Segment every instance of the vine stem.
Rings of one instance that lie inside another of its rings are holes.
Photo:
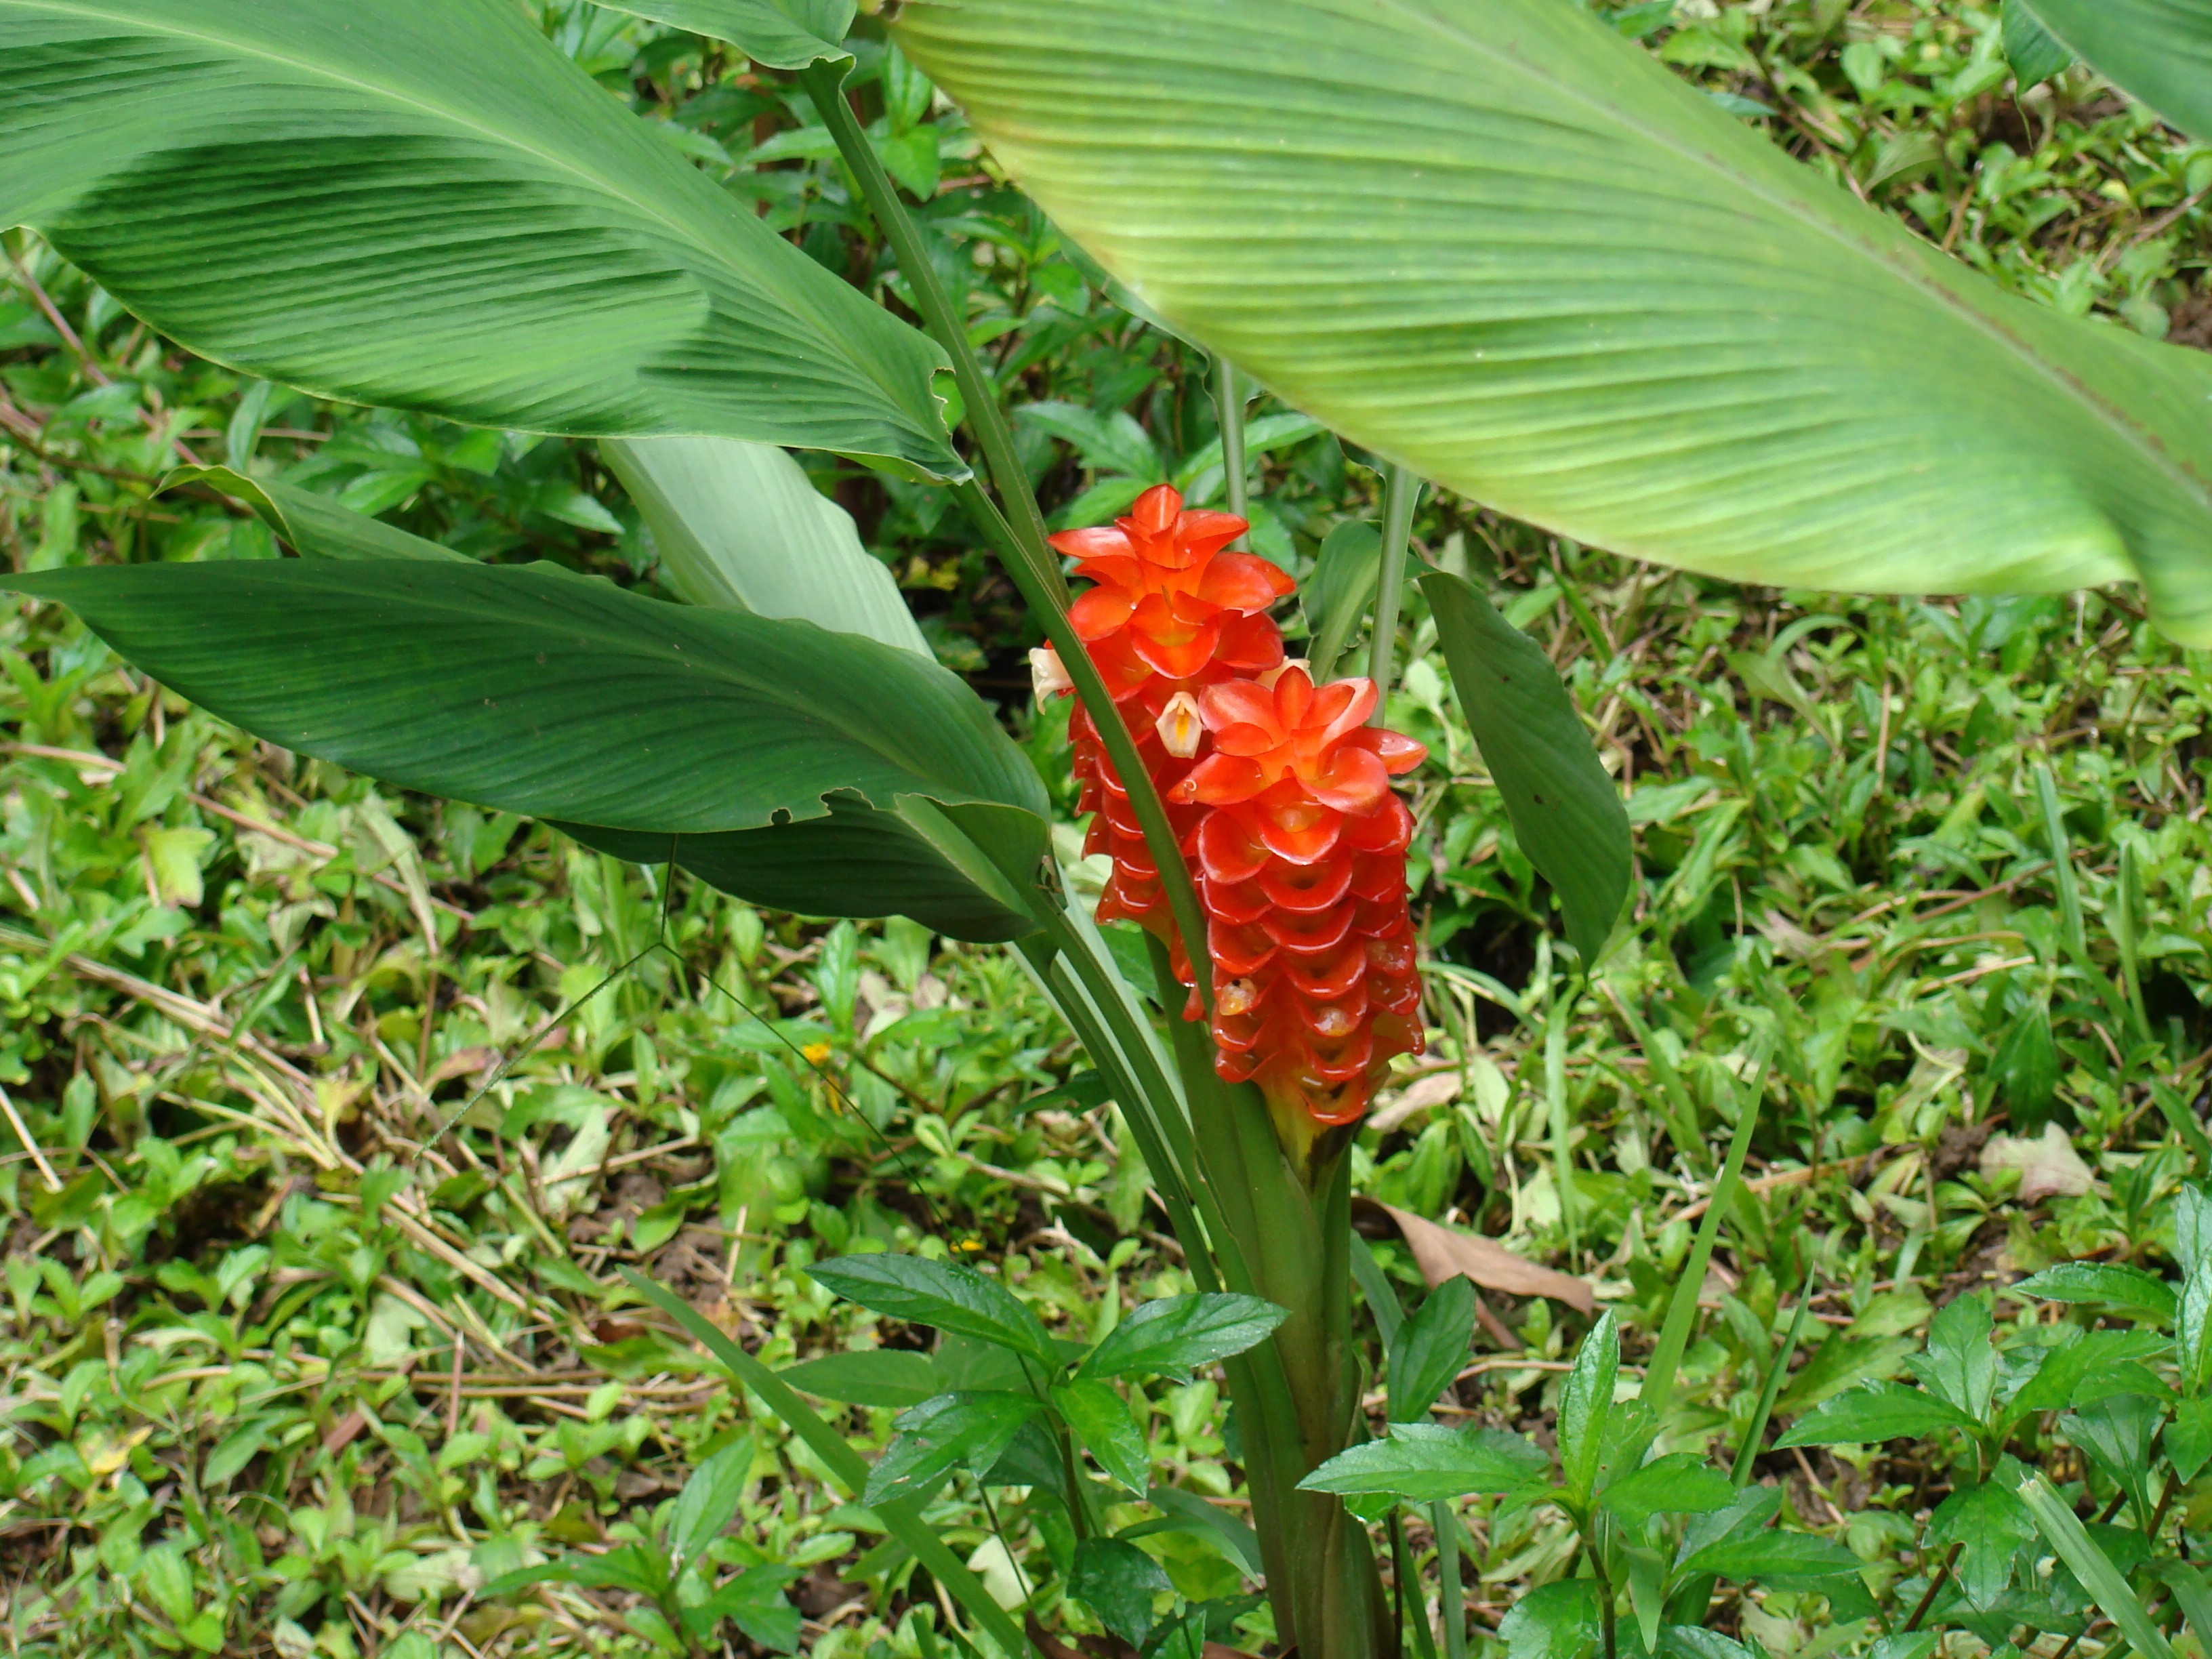
[[[1388,474],[1369,674],[1377,688],[1377,702],[1370,724],[1384,725],[1395,668],[1394,661],[1405,569],[1410,546],[1412,520],[1423,482],[1405,466],[1393,463]]]
[[[1099,735],[1138,817],[1194,972],[1201,1003],[1210,1015],[1214,997],[1205,920],[1182,849],[1127,726],[1067,617],[1068,592],[1056,557],[1046,540],[1043,518],[1018,455],[993,382],[982,368],[915,224],[843,94],[842,70],[818,62],[799,76],[890,244],[927,326],[950,357],[966,414],[1006,512],[973,477],[955,485],[965,507],[998,546],[1002,563],[1042,627]]]
[[[1224,356],[1214,358],[1215,397],[1221,441],[1224,498],[1229,513],[1249,520],[1249,474],[1245,441],[1246,400],[1239,373]],[[1249,534],[1240,536],[1230,545],[1234,551],[1249,550]]]

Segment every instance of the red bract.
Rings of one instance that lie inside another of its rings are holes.
[[[1184,509],[1179,492],[1164,484],[1149,490],[1114,526],[1068,531],[1050,538],[1054,548],[1079,560],[1073,574],[1097,584],[1077,599],[1069,617],[1125,718],[1153,783],[1164,799],[1182,781],[1205,743],[1194,694],[1209,685],[1272,669],[1284,659],[1279,632],[1265,611],[1294,586],[1281,570],[1264,558],[1223,550],[1249,527],[1245,520],[1225,513]],[[1078,707],[1069,722],[1082,811],[1094,813],[1085,851],[1111,854],[1114,866],[1097,915],[1136,921],[1175,947],[1176,939],[1161,883],[1130,802],[1086,713]],[[1039,695],[1065,688],[1057,659],[1039,653]],[[1187,805],[1169,812],[1180,841],[1194,834],[1201,812]]]
[[[1213,963],[1217,1067],[1229,1081],[1255,1080],[1278,1116],[1296,1113],[1321,1124],[1349,1123],[1363,1114],[1392,1056],[1421,1048],[1418,978],[1404,869],[1412,817],[1390,789],[1390,778],[1418,767],[1427,751],[1413,739],[1366,725],[1378,695],[1371,680],[1350,678],[1317,689],[1295,664],[1262,683],[1242,680],[1205,687],[1196,699],[1212,746],[1170,793],[1176,805],[1206,808],[1194,839]]]

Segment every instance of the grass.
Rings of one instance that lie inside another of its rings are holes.
[[[613,862],[531,823],[404,795],[257,744],[136,678],[58,610],[0,619],[0,1207],[9,1228],[0,1364],[0,1559],[11,1654],[642,1652],[609,1611],[574,1590],[479,1601],[471,1589],[538,1551],[639,1536],[705,1456],[749,1438],[753,1471],[724,1559],[790,1565],[811,1653],[918,1655],[927,1592],[800,1448],[640,1310],[615,1269],[641,1265],[775,1364],[912,1335],[830,1300],[805,1268],[862,1240],[990,1263],[1052,1324],[1086,1336],[1135,1298],[1188,1287],[1128,1139],[1015,962],[893,925],[809,924]],[[1759,1052],[1773,1057],[1745,1197],[1723,1217],[1706,1313],[1682,1361],[1677,1439],[1733,1455],[1801,1303],[1811,1316],[1778,1417],[1899,1365],[1937,1304],[2072,1255],[2160,1263],[2165,1195],[2206,1168],[2197,1109],[2212,1048],[2203,657],[2159,642],[2124,592],[1921,603],[1749,590],[1627,565],[1447,499],[1416,525],[1429,556],[1486,577],[1564,671],[1627,792],[1640,860],[1633,921],[1579,996],[1551,952],[1549,898],[1512,840],[1411,598],[1397,716],[1437,757],[1416,780],[1432,1043],[1358,1147],[1358,1190],[1593,1278],[1647,1353]],[[2021,100],[1984,76],[1996,14],[1964,4],[1716,6],[1627,9],[1620,24],[1812,160],[2026,294],[2212,344],[2212,161],[2076,72]],[[178,458],[244,459],[489,557],[541,556],[649,582],[653,550],[586,446],[502,437],[265,392],[167,346],[38,245],[17,238],[0,308],[0,545],[17,565],[268,555],[266,532],[208,496],[149,489]],[[1010,386],[1087,414],[1020,428],[1048,501],[1111,510],[1117,410],[1174,458],[1212,436],[1201,363],[1103,307],[1040,219],[985,177],[954,116],[938,116],[940,232],[989,250],[969,299]],[[1019,707],[1020,617],[932,494],[824,471],[907,585],[942,657],[998,696],[1063,787],[1065,741]],[[683,39],[580,7],[548,23],[586,66],[734,158],[798,116]],[[1940,1455],[1762,1455],[1797,1519],[1844,1539],[1901,1598],[1926,1582],[1918,1528],[1953,1479]],[[1490,1292],[1473,1370],[1445,1402],[1451,1420],[1542,1423],[1583,1322],[1561,1307]],[[1325,436],[1268,455],[1258,544],[1299,570],[1331,522],[1376,503],[1374,476]],[[935,1511],[958,1552],[1068,1628],[1051,1521],[960,1490]],[[1561,1569],[1573,1540],[1556,1514],[1464,1505],[1478,1625]],[[1235,1432],[1206,1378],[1146,1399],[1158,1477],[1236,1509]],[[737,175],[817,256],[881,282],[827,163]],[[1792,1656],[1872,1639],[1802,1593],[1764,1591],[1729,1611],[1734,1627]],[[1202,1538],[1147,1539],[1187,1595],[1235,1594],[1242,1575]],[[2102,1503],[2101,1476],[2057,1448],[2052,1479]],[[880,1445],[891,1413],[857,1408],[846,1427]],[[1410,1254],[1384,1237],[1385,1273],[1416,1286]]]

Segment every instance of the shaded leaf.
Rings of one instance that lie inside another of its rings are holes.
[[[665,1534],[673,1566],[678,1570],[701,1558],[708,1544],[723,1531],[737,1511],[753,1462],[754,1447],[749,1433],[714,1453],[696,1467],[679,1492]]]
[[[1260,1298],[1234,1294],[1206,1293],[1146,1302],[1132,1310],[1083,1360],[1080,1371],[1086,1376],[1103,1377],[1183,1372],[1244,1352],[1273,1332],[1287,1316],[1287,1310]]]
[[[851,58],[842,44],[852,25],[855,9],[854,0],[593,0],[609,9],[659,21],[737,46],[757,64],[771,68],[796,71],[818,61],[840,62]]]
[[[1741,1582],[1776,1577],[1804,1578],[1856,1573],[1862,1563],[1848,1548],[1811,1534],[1770,1529],[1729,1537],[1702,1548],[1682,1562],[1682,1571],[1709,1573]]]
[[[161,481],[163,491],[184,483],[201,483],[247,504],[274,532],[304,557],[334,559],[399,559],[451,562],[473,562],[460,554],[344,507],[331,497],[274,479],[254,480],[226,467],[188,466],[173,470]]]
[[[2063,1262],[2024,1279],[2012,1287],[2012,1293],[2059,1302],[2108,1305],[2169,1324],[2176,1316],[2177,1302],[2172,1285],[2142,1270],[2125,1265],[2087,1261]]]
[[[1838,1395],[1797,1422],[1775,1442],[1778,1450],[1796,1446],[1875,1443],[1894,1438],[1923,1437],[1946,1427],[1977,1428],[1978,1420],[1932,1393],[1884,1383]]]
[[[890,1445],[871,1469],[862,1500],[871,1506],[901,1500],[923,1500],[933,1494],[955,1471],[963,1466],[980,1476],[994,1464],[1018,1430],[1043,1408],[1032,1395],[1001,1392],[945,1394],[903,1412],[893,1422],[896,1431]]]
[[[1549,1468],[1550,1458],[1526,1438],[1498,1430],[1455,1430],[1425,1423],[1394,1425],[1387,1439],[1357,1445],[1329,1460],[1300,1482],[1300,1489],[1348,1495],[1382,1494],[1416,1503],[1516,1490]]]
[[[1336,677],[1335,669],[1346,645],[1372,599],[1379,581],[1381,533],[1374,523],[1350,519],[1331,528],[1320,547],[1312,572],[1299,591],[1299,603],[1310,633],[1304,650],[1315,683],[1320,685]]]
[[[1601,1628],[1595,1581],[1584,1577],[1556,1581],[1539,1588],[1516,1600],[1500,1622],[1498,1632],[1506,1644],[1507,1659],[1584,1659],[1600,1645]]]
[[[2018,91],[2023,93],[2064,71],[2073,62],[2073,53],[2052,37],[2025,0],[2002,0],[2001,17],[2002,42],[2006,59],[2012,66]]]
[[[1088,1538],[1077,1544],[1068,1591],[1093,1611],[1109,1631],[1133,1647],[1141,1648],[1154,1625],[1153,1598],[1173,1589],[1162,1566],[1134,1545],[1117,1539]]]
[[[1132,1414],[1130,1407],[1109,1384],[1085,1377],[1054,1386],[1052,1396],[1070,1428],[1109,1476],[1132,1492],[1144,1494],[1150,1486],[1150,1458],[1145,1438]]]
[[[1421,575],[1462,712],[1507,808],[1519,847],[1556,889],[1570,938],[1587,968],[1595,964],[1626,901],[1632,869],[1631,836],[1619,790],[1605,770],[1572,698],[1544,652],[1524,633],[1510,626],[1473,585],[1444,572]]]
[[[2038,1534],[2034,1522],[2014,1491],[1996,1480],[1957,1487],[1937,1509],[1929,1522],[1929,1537],[1932,1543],[1960,1547],[1954,1576],[1970,1603],[1978,1608],[1989,1609],[2010,1583],[2014,1556],[2021,1545],[2033,1541]]]
[[[1390,1341],[1388,1362],[1389,1410],[1392,1422],[1407,1423],[1422,1419],[1468,1362],[1475,1317],[1474,1285],[1464,1276],[1455,1276],[1432,1290],[1412,1318],[1406,1321]]]
[[[2212,143],[2212,0],[2034,0],[2034,14],[2051,34],[2104,76],[2194,138]]]
[[[1729,1478],[1692,1454],[1678,1454],[1662,1457],[1607,1486],[1601,1495],[1601,1504],[1631,1528],[1638,1528],[1655,1515],[1705,1513],[1727,1509],[1736,1498],[1736,1490]]]
[[[888,1316],[980,1340],[1029,1357],[1054,1372],[1061,1363],[1051,1339],[1034,1314],[1000,1283],[965,1267],[911,1255],[884,1253],[842,1257],[810,1266],[808,1273],[834,1293]]]
[[[1930,1392],[1978,1423],[1989,1420],[1997,1381],[1997,1355],[1992,1342],[1993,1322],[1990,1298],[1984,1291],[1958,1296],[1933,1316],[1925,1352],[1907,1360],[1907,1365]]]
[[[1593,1494],[1605,1443],[1607,1427],[1613,1408],[1613,1393],[1619,1369],[1619,1340],[1615,1314],[1608,1308],[1584,1338],[1565,1384],[1559,1405],[1558,1433],[1559,1455],[1565,1486],[1575,1504],[1586,1504]]]
[[[839,1402],[884,1407],[903,1407],[921,1403],[943,1391],[943,1385],[928,1356],[907,1350],[878,1349],[837,1353],[787,1367],[776,1373],[782,1380],[803,1392]]]

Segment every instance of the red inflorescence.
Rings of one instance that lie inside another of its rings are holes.
[[[1232,1081],[1252,1078],[1275,1107],[1296,1106],[1321,1124],[1349,1123],[1362,1115],[1392,1056],[1420,1049],[1419,990],[1404,869],[1413,820],[1389,781],[1420,765],[1427,750],[1414,740],[1366,725],[1378,696],[1372,680],[1350,678],[1316,689],[1296,664],[1264,684],[1244,680],[1206,688],[1198,701],[1212,748],[1176,788],[1177,798],[1208,808],[1194,839],[1213,964],[1218,1068]]]
[[[1124,717],[1156,787],[1164,799],[1187,774],[1204,740],[1194,694],[1205,686],[1274,668],[1284,660],[1279,631],[1266,612],[1294,586],[1279,568],[1255,556],[1222,550],[1249,527],[1243,519],[1220,512],[1184,509],[1179,492],[1164,484],[1148,491],[1114,526],[1074,530],[1053,536],[1052,546],[1079,561],[1073,574],[1097,584],[1076,599],[1069,616]],[[1162,886],[1130,802],[1086,714],[1078,706],[1069,722],[1082,811],[1094,814],[1085,850],[1110,854],[1114,870],[1099,908],[1100,920],[1133,919],[1173,946],[1176,938]],[[1196,831],[1200,809],[1170,810],[1179,839]],[[1058,688],[1056,659],[1040,662],[1040,687]]]
[[[1316,689],[1301,665],[1285,665],[1279,633],[1266,610],[1293,585],[1267,560],[1222,550],[1249,526],[1233,514],[1184,509],[1174,489],[1158,486],[1112,526],[1063,532],[1051,540],[1095,586],[1076,599],[1070,618],[1121,711],[1186,854],[1195,861],[1213,959],[1218,1070],[1231,1081],[1255,1080],[1273,1109],[1323,1125],[1355,1121],[1395,1054],[1419,1049],[1419,986],[1403,869],[1412,819],[1389,782],[1425,758],[1420,744],[1364,724],[1376,704],[1374,684],[1356,678]],[[1186,984],[1194,980],[1134,812],[1090,720],[1079,706],[1070,720],[1083,811],[1095,813],[1085,851],[1109,853],[1114,866],[1097,915],[1135,920],[1165,941]],[[1040,696],[1069,690],[1061,664],[1048,651],[1035,653]],[[1186,1017],[1204,1017],[1194,994]]]

